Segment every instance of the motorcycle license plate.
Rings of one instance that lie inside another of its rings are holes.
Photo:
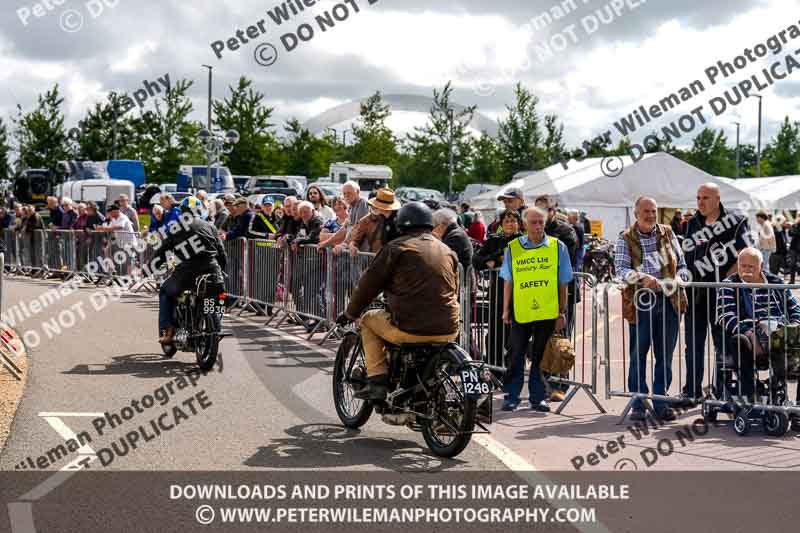
[[[481,381],[478,370],[474,369],[466,369],[461,371],[462,382],[465,395],[470,396],[478,396],[491,393],[493,387],[492,384],[485,381]]]
[[[224,314],[225,310],[225,305],[224,300],[218,300],[214,298],[205,298],[203,302],[203,312],[207,314],[210,313],[220,314]]]

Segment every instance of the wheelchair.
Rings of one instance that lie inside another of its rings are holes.
[[[733,418],[734,431],[740,436],[747,435],[753,427],[761,427],[765,434],[775,437],[780,437],[786,434],[790,427],[792,421],[798,422],[798,415],[788,413],[784,407],[790,405],[788,401],[788,381],[797,380],[800,375],[800,326],[790,325],[779,328],[770,335],[769,340],[770,345],[767,353],[760,354],[754,358],[753,395],[749,397],[741,394],[740,381],[744,378],[738,368],[738,358],[729,353],[717,355],[717,384],[715,397],[707,396],[702,405],[702,414],[706,424],[715,424],[720,413],[727,414]],[[749,338],[742,335],[726,338],[727,347],[740,343],[741,349],[752,353],[752,345]]]

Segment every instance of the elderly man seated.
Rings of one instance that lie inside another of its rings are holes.
[[[780,335],[786,325],[800,324],[800,306],[788,288],[736,288],[728,286],[719,289],[717,296],[718,323],[725,331],[722,355],[722,371],[735,370],[738,376],[738,385],[728,393],[751,401],[755,401],[756,361],[763,368],[772,367],[774,383],[779,383],[785,396],[785,381],[786,375],[785,350],[776,349],[775,337]],[[782,285],[784,280],[763,270],[763,256],[757,248],[749,247],[743,249],[738,255],[738,272],[723,280],[726,284],[739,283]],[[718,382],[718,391],[722,391]]]

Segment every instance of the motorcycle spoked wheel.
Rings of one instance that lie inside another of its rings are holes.
[[[434,454],[440,457],[451,458],[461,453],[470,442],[475,425],[475,418],[478,399],[466,397],[463,392],[462,379],[460,373],[461,363],[452,355],[444,353],[432,359],[426,373],[433,381],[427,409],[430,418],[421,420],[421,430],[426,443]]]
[[[358,399],[353,396],[355,391],[366,386],[366,365],[363,347],[356,332],[349,332],[344,336],[338,349],[334,365],[333,380],[333,397],[337,415],[344,426],[353,429],[359,428],[367,422],[373,411],[372,402]]]
[[[211,370],[216,362],[218,354],[219,346],[220,317],[212,312],[207,314],[201,314],[198,320],[198,326],[195,348],[197,363],[199,367],[202,371],[207,372]]]

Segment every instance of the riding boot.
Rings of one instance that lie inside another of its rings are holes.
[[[373,376],[368,378],[368,384],[363,388],[355,392],[353,397],[364,400],[384,400],[387,394],[389,382],[386,373],[381,375]]]
[[[168,345],[173,343],[174,331],[174,327],[170,326],[165,329],[163,336],[159,339],[159,343],[163,345]]]

